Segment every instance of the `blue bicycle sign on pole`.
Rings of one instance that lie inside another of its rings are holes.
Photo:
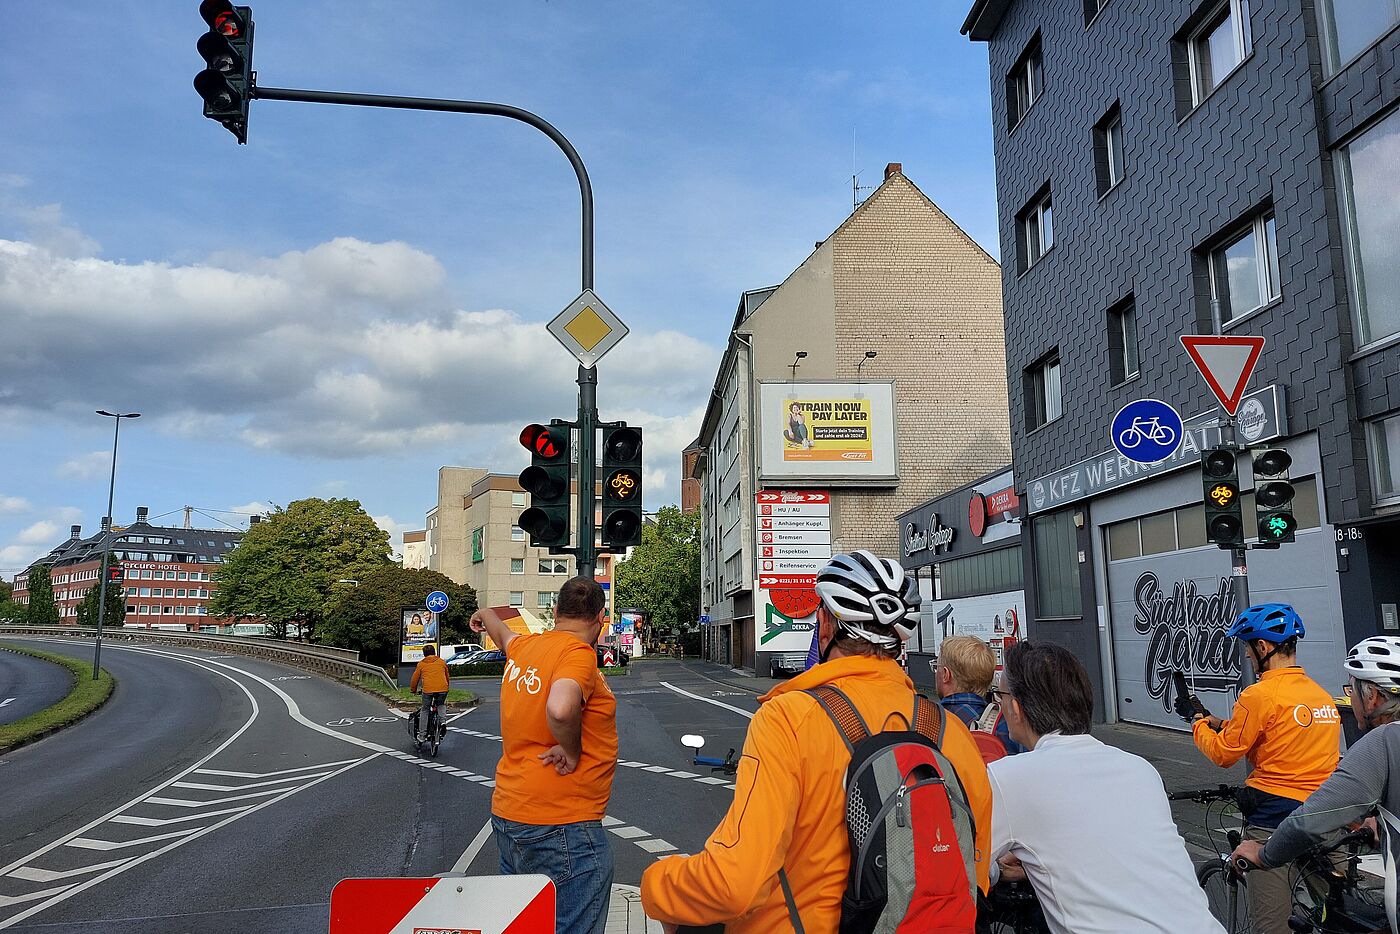
[[[1143,399],[1131,402],[1121,408],[1111,423],[1110,433],[1113,446],[1124,457],[1137,463],[1152,464],[1164,460],[1176,453],[1182,441],[1183,431],[1182,417],[1171,405],[1155,399]]]
[[[426,608],[435,613],[439,613],[443,612],[447,609],[449,602],[448,596],[443,591],[434,591],[427,596],[426,603]]]

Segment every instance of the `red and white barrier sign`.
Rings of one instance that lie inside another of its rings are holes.
[[[554,934],[556,906],[554,884],[542,874],[480,877],[349,879],[339,882],[332,891],[329,934]]]

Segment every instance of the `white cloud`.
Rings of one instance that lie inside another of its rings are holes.
[[[45,545],[50,548],[59,543],[58,535],[59,527],[57,522],[50,520],[42,520],[23,529],[16,538],[16,543],[23,545]]]
[[[32,508],[28,501],[21,497],[11,496],[0,494],[0,515],[24,513],[29,511]]]
[[[390,548],[394,553],[402,554],[404,549],[403,538],[403,533],[421,528],[421,523],[413,524],[400,522],[388,515],[371,516],[378,526],[390,535]]]
[[[271,512],[273,507],[269,504],[259,501],[251,501],[251,502],[239,505],[229,505],[226,511],[246,516],[261,516]]]
[[[79,480],[91,480],[108,474],[111,463],[111,456],[109,451],[93,451],[70,459],[58,467],[58,473],[63,477]]]

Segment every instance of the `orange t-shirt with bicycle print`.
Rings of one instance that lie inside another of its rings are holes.
[[[568,632],[555,631],[517,636],[508,643],[506,668],[501,687],[501,731],[504,747],[497,767],[492,812],[503,819],[533,825],[568,824],[602,819],[607,807],[617,759],[616,701],[597,665],[595,649]],[[557,744],[548,724],[546,706],[552,683],[564,677],[578,682],[584,697],[579,765],[570,775],[561,775],[537,758]]]

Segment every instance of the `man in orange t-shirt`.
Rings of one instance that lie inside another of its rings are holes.
[[[490,609],[478,610],[469,623],[474,632],[486,632],[508,657],[500,698],[503,751],[497,767],[492,821],[503,874],[546,874],[556,885],[556,931],[560,934],[603,934],[613,876],[613,854],[601,822],[608,804],[617,758],[616,701],[597,666],[595,646],[603,627],[604,593],[598,582],[583,576],[568,580],[558,593],[553,631],[527,635],[516,634]]]

